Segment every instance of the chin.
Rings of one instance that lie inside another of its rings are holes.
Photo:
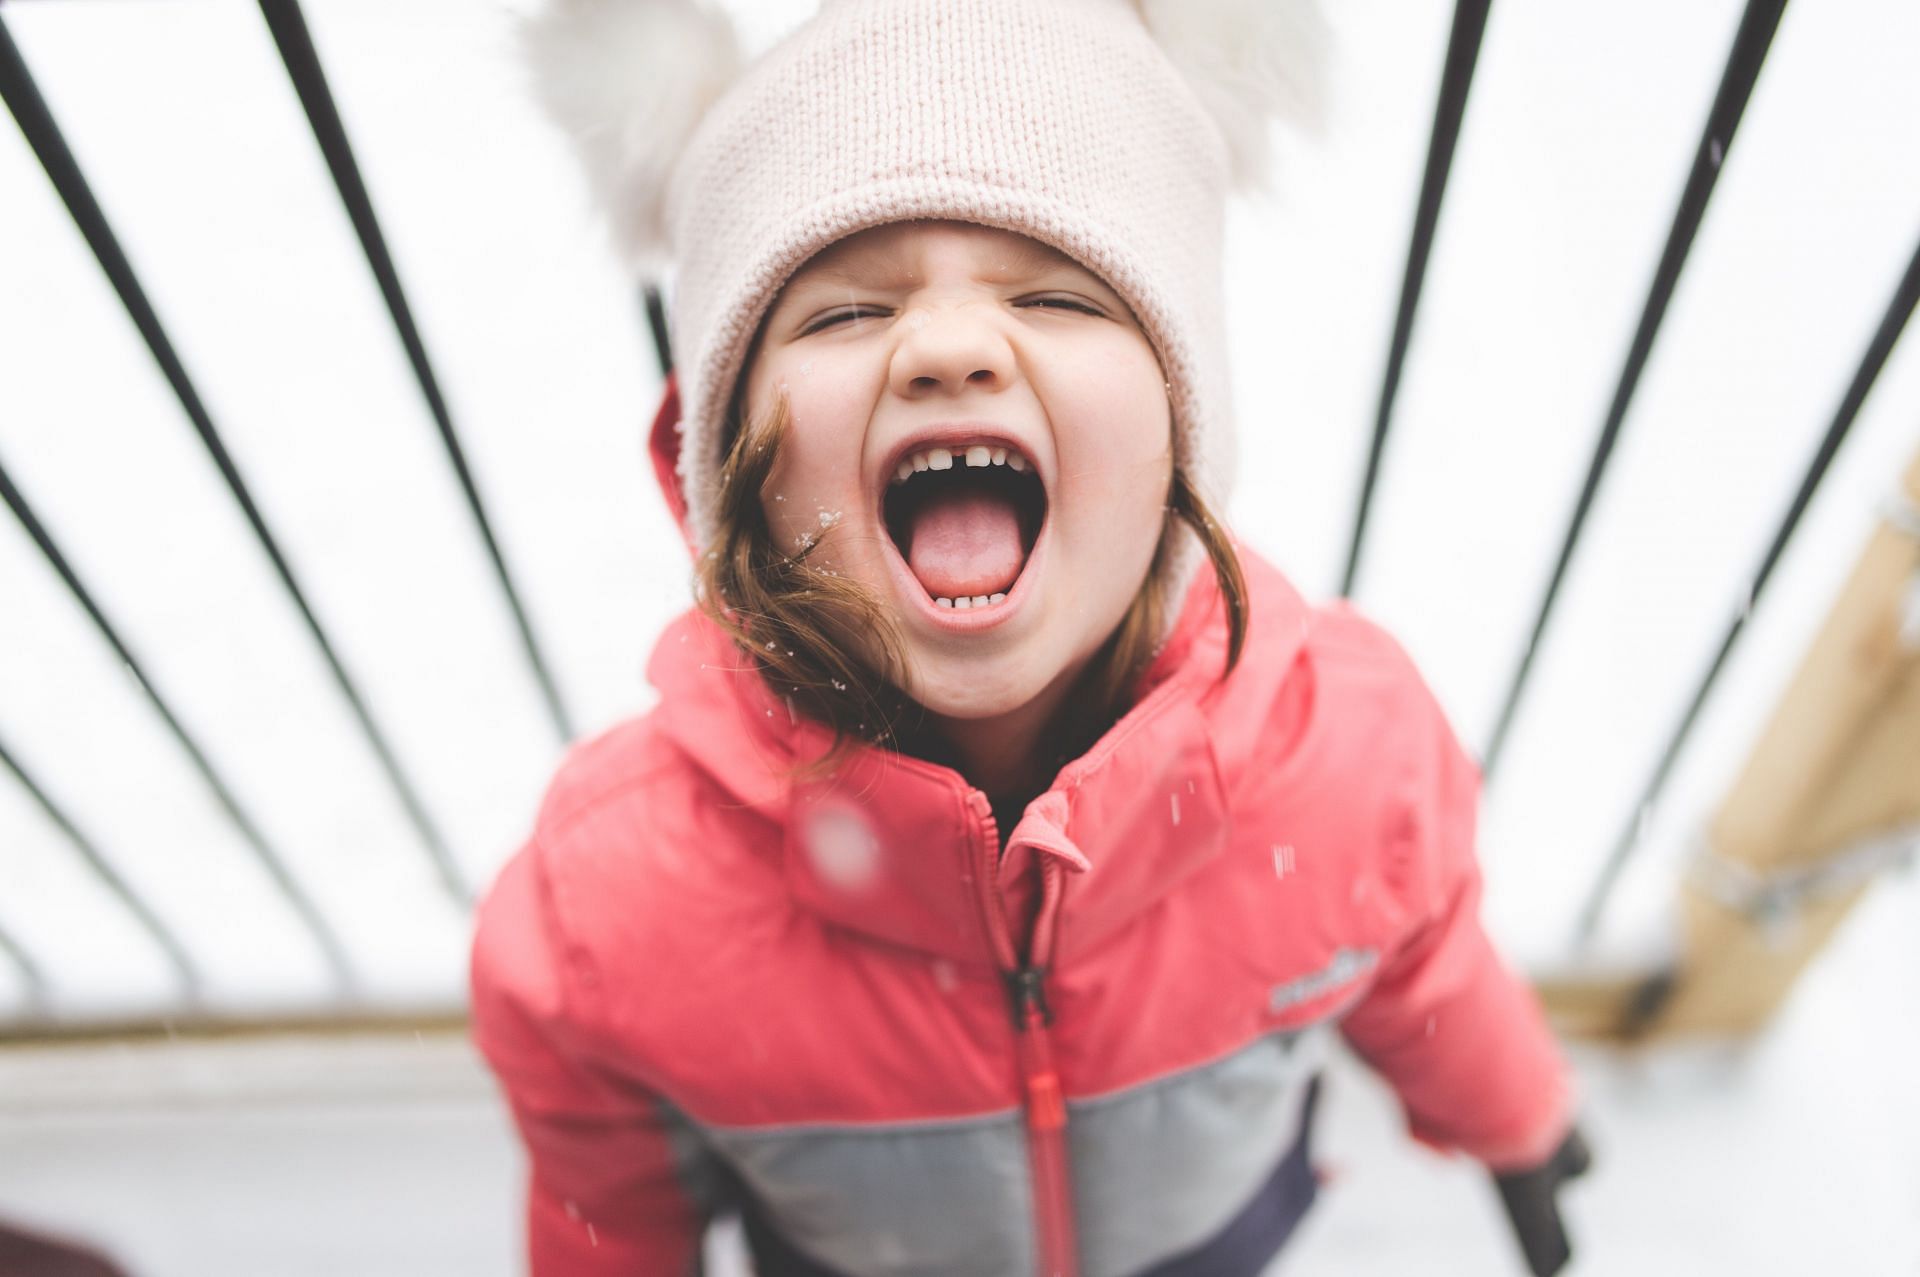
[[[1020,644],[993,644],[994,651],[977,650],[960,656],[928,651],[909,641],[910,673],[908,695],[933,715],[943,719],[978,722],[1016,715],[1070,682],[1085,662],[1035,649],[1023,650]]]
[[[936,717],[960,720],[981,720],[997,718],[1013,713],[1033,701],[1046,685],[1044,681],[1001,678],[989,680],[971,678],[965,670],[928,670],[923,658],[915,661],[915,676],[909,680],[908,695]]]

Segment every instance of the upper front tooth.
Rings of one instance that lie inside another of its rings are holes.
[[[967,467],[974,468],[1005,464],[1023,472],[1029,464],[1018,452],[1004,446],[984,444],[971,444],[958,449],[957,454]],[[917,452],[901,459],[896,468],[896,478],[902,482],[914,473],[929,470],[949,470],[955,465],[956,449],[947,447],[935,447],[923,452]]]

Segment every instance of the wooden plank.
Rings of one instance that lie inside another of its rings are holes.
[[[1885,519],[1875,532],[1752,753],[1714,819],[1709,837],[1720,855],[1757,866],[1788,864],[1824,854],[1839,842],[1920,811],[1920,788],[1909,771],[1901,810],[1899,795],[1851,786],[1849,800],[1835,805],[1832,789],[1849,783],[1852,768],[1868,765],[1879,783],[1896,760],[1859,749],[1862,737],[1891,730],[1874,722],[1892,708],[1895,685],[1911,672],[1917,654],[1899,644],[1900,611],[1910,579],[1920,567],[1920,543]],[[1918,456],[1905,477],[1906,500],[1920,508],[1920,460]]]
[[[1902,644],[1901,623],[1920,572],[1920,539],[1888,518],[1876,529],[1741,771],[1708,826],[1708,846],[1732,874],[1760,880],[1837,861],[1866,839],[1920,823],[1920,647]],[[1634,979],[1559,979],[1539,986],[1544,1002],[1564,1032],[1605,1036],[1751,1031],[1764,1024],[1868,888],[1866,884],[1808,901],[1786,918],[1757,918],[1724,899],[1701,878],[1689,877],[1681,887],[1682,955],[1673,969]],[[1920,454],[1902,480],[1906,500],[1920,510]]]

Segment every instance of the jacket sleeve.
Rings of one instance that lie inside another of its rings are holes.
[[[1356,1052],[1393,1086],[1405,1107],[1413,1137],[1442,1151],[1462,1150],[1497,1171],[1535,1168],[1554,1155],[1572,1124],[1573,1094],[1566,1064],[1532,989],[1498,957],[1480,923],[1481,877],[1473,849],[1480,770],[1460,746],[1432,694],[1407,660],[1411,692],[1403,700],[1405,718],[1396,726],[1417,742],[1405,769],[1390,827],[1387,871],[1408,906],[1401,942],[1390,951],[1368,993],[1343,1023],[1343,1033]]]
[[[473,1038],[504,1091],[528,1158],[527,1243],[531,1277],[594,1277],[640,1273],[689,1274],[696,1272],[707,1216],[696,1196],[704,1168],[683,1123],[676,1125],[654,1097],[584,1058],[580,1007],[534,845],[529,845],[504,867],[480,907],[470,964]]]

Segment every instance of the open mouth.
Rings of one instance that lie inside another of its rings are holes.
[[[1025,567],[1047,513],[1046,492],[1029,458],[1001,440],[922,448],[901,454],[883,498],[884,522],[904,563],[936,607],[960,609],[993,607],[1003,602]]]

